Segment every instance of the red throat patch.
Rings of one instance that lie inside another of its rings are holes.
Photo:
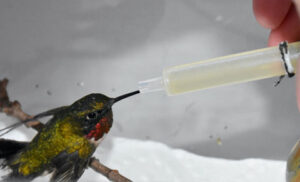
[[[105,117],[104,117],[96,124],[94,129],[90,131],[91,132],[87,135],[85,136],[89,139],[94,138],[96,141],[103,137],[103,136],[106,132],[107,134],[110,129],[109,122],[108,124],[108,119]]]

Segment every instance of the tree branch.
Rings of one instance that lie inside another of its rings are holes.
[[[26,119],[30,119],[34,116],[32,116],[26,113],[22,110],[21,105],[18,101],[15,101],[11,102],[8,95],[7,90],[6,88],[8,83],[8,79],[4,78],[3,80],[0,80],[0,112],[2,112],[8,115],[18,119],[21,121],[28,120]],[[106,177],[110,180],[114,182],[129,182],[132,181],[128,179],[120,174],[117,170],[113,170],[100,163],[100,162],[97,158],[92,157],[90,161],[89,166],[97,172],[100,173]],[[29,127],[33,128],[39,132],[44,126],[44,124],[37,120],[35,121],[31,121],[24,124],[28,127]]]
[[[129,182],[132,181],[128,179],[120,174],[119,173],[117,170],[113,170],[100,163],[101,162],[97,159],[93,157],[94,158],[91,158],[90,164],[89,164],[91,168],[97,172],[99,172],[110,180],[116,182]]]
[[[21,108],[21,104],[17,101],[10,102],[6,87],[8,83],[8,79],[4,78],[3,80],[0,80],[0,111],[5,113],[9,116],[15,117],[21,121],[22,121],[33,118],[31,116],[24,112]],[[38,121],[31,121],[24,124],[28,127],[31,127],[38,131],[40,131],[44,126],[45,125]]]

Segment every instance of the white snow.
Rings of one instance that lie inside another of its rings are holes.
[[[152,141],[144,141],[122,138],[114,138],[103,144],[103,149],[100,145],[94,156],[98,157],[104,164],[111,168],[119,170],[120,173],[134,181],[145,182],[161,182],[170,181],[174,182],[178,181],[193,182],[281,182],[285,180],[285,161],[279,161],[259,159],[231,160],[207,157],[196,155],[180,149],[173,149],[164,144]],[[105,181],[105,179],[100,175],[89,169],[84,174],[81,179],[81,181]]]

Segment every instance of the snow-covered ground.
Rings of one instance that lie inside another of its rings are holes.
[[[193,154],[184,150],[171,148],[161,143],[150,141],[145,141],[122,138],[113,138],[109,141],[110,148],[109,152],[105,150],[105,143],[102,150],[101,145],[95,155],[95,156],[99,157],[104,164],[120,171],[120,172],[134,181],[141,182],[224,182],[283,182],[285,179],[285,162],[281,161],[258,159],[230,160],[215,158],[201,156]],[[80,181],[96,181],[103,178],[91,170],[87,170]]]

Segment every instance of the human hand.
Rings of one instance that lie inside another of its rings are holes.
[[[255,16],[257,20],[262,26],[271,30],[268,43],[271,47],[272,46],[278,45],[281,41],[286,40],[290,42],[294,42],[295,41],[300,40],[300,20],[298,15],[300,8],[300,0],[294,0],[294,2],[291,0],[253,0],[253,9]],[[298,8],[296,8],[298,4]]]
[[[268,44],[269,46],[273,46],[277,45],[282,41],[286,40],[289,42],[300,41],[300,0],[253,0],[253,9],[255,16],[257,20],[262,26],[271,30],[269,37]],[[298,72],[296,81],[297,89],[297,98],[298,108],[300,112],[300,75]],[[300,64],[298,64],[296,70],[300,70]]]

